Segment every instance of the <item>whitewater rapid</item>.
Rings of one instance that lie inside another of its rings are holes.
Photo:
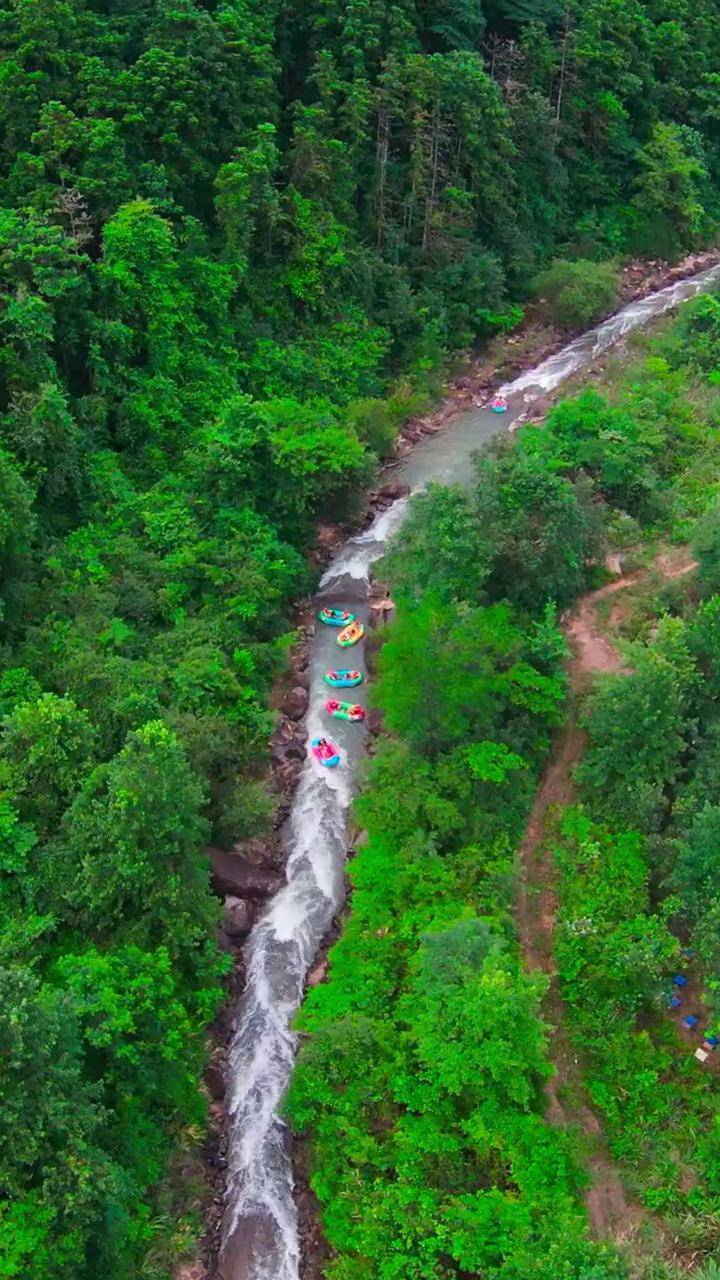
[[[225,1209],[219,1271],[224,1280],[299,1280],[300,1254],[289,1137],[278,1112],[294,1066],[298,1038],[290,1029],[303,995],[307,973],[343,897],[347,815],[357,763],[364,749],[363,727],[333,720],[331,735],[341,748],[341,766],[330,772],[307,758],[288,820],[286,881],[257,922],[246,944],[247,981],[230,1050],[228,1100],[230,1121]],[[472,473],[471,456],[481,445],[524,413],[535,396],[549,393],[631,331],[720,281],[720,265],[676,283],[629,305],[502,389],[509,411],[500,417],[485,410],[467,410],[443,431],[424,440],[404,460],[393,476],[416,492],[432,480],[461,483]],[[403,497],[379,516],[366,531],[349,539],[320,580],[319,597],[348,608],[367,621],[371,569],[406,516],[409,500]],[[323,671],[342,664],[365,670],[362,644],[348,651],[338,649],[334,630],[318,626],[311,653],[309,710],[306,725],[307,739],[329,730],[322,708],[329,691],[322,679]],[[363,686],[353,692],[353,701],[363,702]]]

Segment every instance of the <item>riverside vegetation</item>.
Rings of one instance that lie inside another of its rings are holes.
[[[614,304],[618,255],[677,253],[711,239],[718,223],[720,36],[713,1],[414,0],[287,4],[266,0],[2,0],[0,7],[0,560],[2,571],[0,702],[0,1274],[7,1280],[118,1280],[166,1276],[198,1226],[165,1178],[170,1157],[202,1132],[204,1032],[222,993],[216,917],[202,846],[263,832],[273,807],[258,778],[270,726],[269,687],[288,647],[288,602],[311,583],[305,555],[317,514],[348,514],[404,416],[423,403],[448,352],[517,323],[525,296],[546,297],[560,325],[584,324]],[[452,638],[444,631],[431,564],[404,567],[407,586],[430,575],[415,629],[403,622],[383,659],[388,722],[409,737],[391,750],[417,760],[419,780],[393,815],[392,753],[384,786],[362,802],[387,859],[389,832],[417,855],[415,932],[427,930],[430,887],[468,905],[443,990],[441,960],[413,960],[411,980],[390,933],[383,945],[390,976],[368,950],[367,1005],[408,997],[417,1061],[435,1061],[432,1001],[454,1000],[453,1078],[404,1079],[416,1121],[384,1164],[398,1097],[357,1138],[386,1173],[385,1225],[399,1224],[410,1178],[428,1224],[446,1220],[438,1181],[460,1179],[452,1249],[473,1267],[477,1216],[504,1205],[508,1224],[492,1247],[511,1254],[518,1233],[548,1232],[546,1256],[583,1232],[572,1156],[535,1113],[545,1064],[535,982],[519,973],[510,930],[512,847],[562,699],[557,627],[542,601],[571,599],[598,533],[587,483],[500,457],[483,463],[485,514],[452,495],[431,502],[439,549],[467,615]],[[505,1013],[477,1071],[499,1085],[470,1136],[471,1089],[462,1082],[465,956],[482,956]],[[393,654],[419,654],[415,634],[425,634],[448,678],[430,690],[418,725],[419,693],[391,690]],[[690,448],[683,417],[669,449],[649,429],[628,445],[638,493],[651,506],[647,477]],[[468,716],[452,649],[466,635],[488,653],[475,681],[477,708]],[[517,512],[535,493],[542,512],[543,555],[521,530]],[[493,559],[478,558],[474,539],[484,518],[503,536]],[[535,1190],[553,1169],[547,1223],[541,1225]],[[450,1249],[448,1225],[413,1267]],[[527,1189],[516,1207],[503,1189],[511,1170]],[[403,815],[415,804],[422,836],[415,844]],[[495,850],[481,881],[472,847]],[[404,1052],[391,1018],[384,1053]],[[457,819],[465,856],[449,859]],[[326,1187],[337,1177],[329,1143]],[[473,901],[493,927],[474,923]]]
[[[398,600],[398,617],[379,650],[377,696],[386,726],[356,809],[369,838],[351,863],[352,897],[343,933],[331,951],[328,981],[308,994],[298,1024],[306,1034],[288,1104],[291,1121],[309,1141],[312,1179],[332,1257],[326,1275],[430,1280],[463,1273],[491,1280],[619,1280],[630,1275],[662,1280],[684,1274],[687,1259],[709,1280],[717,1256],[719,1078],[700,1067],[666,1013],[671,980],[689,943],[711,1027],[718,1027],[720,874],[717,849],[718,621],[720,614],[720,298],[694,301],[606,391],[587,390],[555,407],[541,427],[527,427],[479,457],[470,491],[436,487],[417,499],[381,570]],[[655,589],[633,614],[625,673],[602,678],[584,705],[589,747],[575,773],[582,804],[555,817],[559,907],[554,949],[570,1034],[618,1167],[648,1211],[649,1225],[637,1251],[590,1239],[581,1195],[586,1183],[583,1135],[548,1123],[542,1087],[551,1069],[541,1007],[546,978],[521,967],[514,921],[516,853],[552,732],[567,713],[557,612],[602,578],[606,550],[631,545],[642,559],[659,536],[695,543],[698,573]]]

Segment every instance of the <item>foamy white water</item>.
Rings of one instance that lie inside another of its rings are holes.
[[[389,540],[402,523],[407,510],[408,500],[403,498],[395,502],[375,519],[367,530],[351,537],[336,556],[320,580],[319,594],[328,599],[333,598],[340,592],[344,592],[348,600],[364,600],[368,597],[372,564],[382,555]]]
[[[552,391],[575,372],[613,346],[623,336],[707,289],[714,282],[720,280],[720,267],[716,266],[693,277],[676,282],[627,306],[577,339],[530,371],[508,383],[500,389],[505,396],[517,395],[529,388],[538,389],[545,393]]]
[[[290,1028],[303,994],[306,977],[320,943],[342,901],[346,852],[346,820],[357,762],[363,750],[363,728],[337,721],[324,722],[323,703],[329,694],[321,674],[336,665],[364,669],[362,645],[343,651],[336,646],[336,631],[319,626],[312,644],[310,705],[306,725],[308,740],[322,731],[340,745],[342,757],[340,768],[328,772],[308,758],[302,773],[289,820],[287,880],[255,926],[246,946],[247,983],[231,1048],[229,1105],[231,1121],[220,1271],[225,1280],[298,1280],[300,1262],[297,1219],[288,1136],[277,1112],[292,1073],[297,1041]],[[625,334],[720,281],[720,265],[633,303],[502,389],[510,406],[501,417],[479,409],[466,412],[441,433],[423,440],[396,471],[397,479],[417,490],[432,480],[460,482],[472,473],[471,454],[520,414],[530,391],[547,393],[608,349]],[[408,501],[402,498],[374,520],[368,530],[349,539],[320,580],[321,594],[366,618],[371,569],[406,516]],[[353,691],[353,700],[362,702],[363,686]]]

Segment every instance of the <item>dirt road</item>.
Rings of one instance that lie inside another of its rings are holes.
[[[556,1072],[547,1085],[548,1119],[559,1126],[579,1128],[589,1139],[590,1152],[587,1163],[592,1179],[585,1196],[591,1227],[596,1236],[622,1242],[636,1238],[646,1219],[645,1210],[630,1198],[602,1141],[600,1121],[586,1099],[581,1069],[565,1032],[564,1010],[558,988],[552,945],[557,909],[554,863],[545,839],[549,810],[573,803],[572,771],[584,748],[585,736],[575,720],[575,704],[594,674],[619,672],[622,668],[620,657],[610,641],[600,631],[597,608],[603,600],[640,583],[650,571],[643,570],[620,577],[582,598],[574,610],[564,619],[563,627],[571,648],[568,670],[571,693],[570,715],[558,739],[549,764],[539,788],[520,849],[521,881],[517,906],[518,930],[523,957],[528,968],[541,969],[551,982],[543,1009],[552,1029],[549,1049]],[[658,557],[653,568],[668,580],[684,576],[696,566],[686,551]]]

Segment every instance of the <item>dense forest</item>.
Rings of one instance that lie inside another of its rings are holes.
[[[376,697],[386,726],[356,808],[369,839],[350,864],[352,912],[330,954],[329,980],[309,993],[298,1023],[306,1035],[289,1098],[289,1117],[309,1146],[311,1177],[331,1255],[327,1276],[425,1280],[461,1275],[496,1280],[680,1280],[692,1262],[697,1280],[717,1280],[719,1079],[712,1065],[704,1072],[668,1014],[673,975],[691,970],[696,988],[686,1008],[708,1033],[720,1030],[718,711],[720,584],[720,299],[709,296],[689,305],[679,321],[602,393],[588,389],[479,458],[470,490],[435,487],[419,498],[383,566],[398,601],[398,619],[380,640]],[[593,1239],[583,1199],[590,1177],[591,1130],[551,1118],[544,1089],[555,1068],[548,1046],[560,1006],[544,1009],[548,974],[522,962],[518,938],[518,848],[553,732],[569,713],[563,667],[567,651],[557,612],[606,577],[605,554],[631,551],[640,586],[627,611],[619,671],[595,682],[581,710],[588,746],[574,773],[580,805],[546,813],[558,906],[551,938],[572,1048],[620,1174],[637,1202],[617,1226],[621,1248]],[[659,538],[692,543],[698,568],[669,582],[651,572]],[[635,1213],[645,1225],[628,1256]]]
[[[270,686],[288,648],[289,602],[312,583],[305,554],[317,515],[348,516],[404,416],[426,400],[449,353],[519,322],[525,298],[551,290],[561,325],[576,325],[613,305],[615,260],[629,253],[673,256],[712,237],[720,215],[720,29],[713,0],[421,0],[283,3],[272,0],[4,0],[0,9],[0,559],[1,567],[0,894],[0,1274],[8,1280],[114,1280],[162,1276],[185,1242],[183,1214],[159,1194],[172,1151],[203,1128],[200,1086],[205,1029],[219,1001],[225,961],[216,952],[217,915],[202,847],[262,832],[273,813],[261,780]],[[462,707],[438,708],[411,749],[430,755],[472,750],[466,784],[484,798],[510,770],[519,778],[513,807],[470,822],[464,844],[488,837],[497,851],[482,913],[507,912],[510,843],[561,699],[557,633],[550,613],[525,618],[546,595],[560,602],[577,590],[595,516],[568,482],[531,475],[572,545],[559,585],[520,573],[509,604],[504,601],[514,544],[468,571],[469,624],[487,643],[488,671],[478,673],[479,718],[466,726]],[[571,1157],[527,1110],[545,1068],[540,1030],[522,1045],[504,1087],[514,1124],[484,1176],[521,1163],[529,1180],[552,1164],[571,1238],[578,1232]],[[460,923],[457,947],[491,956],[492,980],[530,1019],[538,995],[500,932]],[[437,862],[427,861],[428,884],[467,897],[477,869]],[[466,746],[471,729],[490,742],[503,715],[515,725],[512,747]],[[416,1051],[432,1057],[431,1004],[417,1014]],[[505,466],[501,457],[485,464],[494,520]],[[648,463],[638,443],[637,493],[650,505]],[[456,797],[434,805],[437,850]],[[458,1132],[457,1175],[463,1177],[462,1120],[447,1116]],[[458,1207],[457,1240],[464,1239],[471,1203]],[[452,662],[452,643],[438,635],[438,660]],[[459,1243],[459,1266],[485,1266]],[[433,1124],[427,1126],[427,1160],[435,1162]],[[414,645],[401,627],[392,645]],[[422,624],[434,627],[431,594]],[[398,704],[397,731],[410,722]]]

